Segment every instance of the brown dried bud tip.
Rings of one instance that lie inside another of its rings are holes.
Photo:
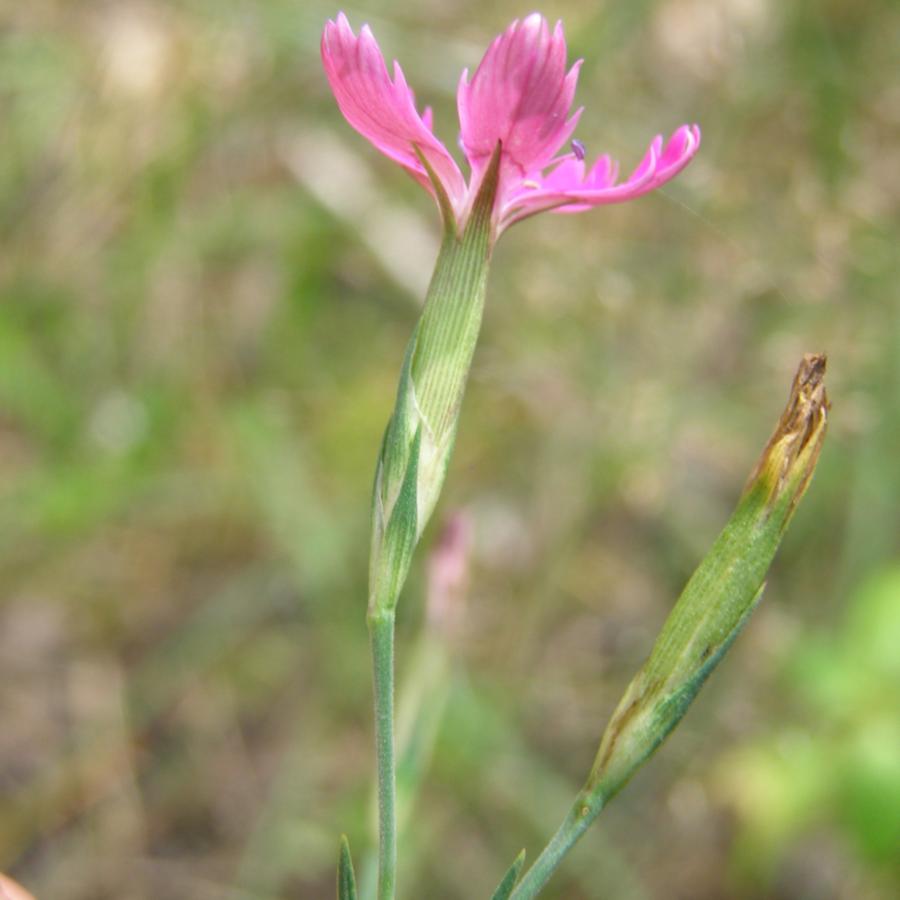
[[[793,381],[788,403],[773,434],[769,440],[746,485],[745,492],[761,480],[768,486],[770,504],[778,500],[787,485],[796,483],[791,504],[791,510],[802,496],[812,476],[825,434],[830,406],[824,384],[827,355],[807,353],[803,358]]]

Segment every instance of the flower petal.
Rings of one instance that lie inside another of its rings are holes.
[[[581,110],[567,120],[574,95],[580,61],[566,74],[566,45],[561,23],[557,23],[551,34],[547,21],[536,12],[521,21],[517,20],[491,43],[470,82],[467,72],[463,72],[457,95],[462,145],[473,170],[474,181],[487,164],[498,142],[502,142],[503,155],[502,166],[507,172],[506,182],[511,183],[525,177],[526,173],[547,167],[558,149],[571,137]]]
[[[336,21],[327,21],[321,43],[321,51],[324,68],[340,110],[350,124],[384,154],[402,166],[434,194],[426,169],[415,154],[416,146],[437,175],[454,205],[460,205],[465,192],[464,179],[456,163],[445,147],[432,133],[430,109],[420,116],[416,109],[414,97],[398,64],[394,62],[392,82],[380,49],[368,25],[363,25],[357,38],[345,15],[340,12]]]
[[[521,189],[507,199],[501,214],[501,227],[505,228],[514,222],[544,210],[567,213],[584,211],[598,205],[620,202],[638,197],[660,186],[678,174],[688,163],[699,148],[701,137],[699,126],[685,125],[677,129],[664,148],[662,137],[658,136],[652,141],[642,161],[626,181],[616,185],[617,165],[607,156],[600,156],[588,173],[584,175],[584,164],[573,156],[566,156],[543,178],[522,182],[526,186],[530,183],[534,185],[533,190]]]

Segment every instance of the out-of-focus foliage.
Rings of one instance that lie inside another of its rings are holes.
[[[900,757],[900,721],[897,714],[900,704],[900,570],[896,566],[876,574],[850,596],[840,629],[818,638],[798,638],[785,672],[785,686],[797,711],[799,724],[735,749],[720,762],[724,793],[731,795],[741,815],[740,859],[747,868],[769,874],[791,842],[828,822],[840,828],[835,837],[848,840],[861,857],[886,866],[895,861],[900,839]],[[808,728],[814,720],[818,734],[814,740]]]
[[[362,862],[370,845],[371,711],[364,613],[369,491],[377,448],[437,241],[437,217],[425,195],[349,130],[336,111],[318,64],[318,33],[337,8],[315,0],[36,0],[3,6],[0,19],[0,865],[42,900],[332,897],[340,832]],[[875,0],[551,1],[541,11],[564,19],[573,56],[585,57],[577,101],[587,106],[578,138],[636,164],[652,134],[696,119],[705,133],[698,160],[663,193],[577,217],[540,216],[505,235],[494,260],[485,323],[438,523],[450,508],[467,506],[476,530],[472,582],[443,719],[404,848],[399,881],[406,896],[457,897],[474,879],[487,896],[523,845],[532,859],[561,818],[592,760],[604,722],[690,572],[728,516],[803,351],[829,351],[833,423],[816,478],[791,528],[758,613],[670,743],[607,810],[548,890],[547,898],[891,898],[898,893],[897,559],[900,528],[900,253],[900,95],[896,74],[897,4]],[[367,1],[345,9],[355,26],[368,19],[453,145],[455,79],[510,19],[529,11],[513,3]],[[422,620],[420,564],[401,602],[398,654],[402,682]]]

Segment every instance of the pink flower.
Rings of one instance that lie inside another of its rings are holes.
[[[604,154],[587,167],[583,145],[573,139],[570,152],[558,153],[572,137],[582,110],[570,114],[580,61],[566,71],[566,47],[561,22],[552,29],[538,12],[515,21],[493,41],[471,79],[464,70],[456,93],[461,128],[460,143],[471,170],[468,182],[444,144],[433,134],[430,108],[420,114],[399,65],[395,61],[391,78],[378,45],[367,24],[356,37],[344,13],[326,24],[321,43],[323,66],[341,111],[350,124],[384,154],[401,165],[439,200],[441,192],[448,198],[459,228],[465,223],[487,165],[500,143],[500,181],[493,214],[495,235],[518,220],[542,211],[579,212],[594,206],[633,199],[667,182],[685,167],[700,146],[700,131],[697,125],[681,125],[665,143],[660,135],[653,139],[641,163],[625,181],[618,182],[618,165]]]

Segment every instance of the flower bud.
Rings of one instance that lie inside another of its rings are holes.
[[[601,805],[616,793],[677,725],[704,682],[730,646],[761,596],[766,574],[786,526],[812,477],[825,435],[829,405],[823,381],[826,364],[825,355],[806,354],[794,379],[786,408],[749,479],[735,513],[687,585],[664,625],[649,657],[627,689],[606,730],[585,790]]]

